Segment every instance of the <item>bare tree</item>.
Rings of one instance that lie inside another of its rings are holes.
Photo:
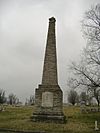
[[[2,89],[0,89],[0,104],[2,104],[6,102],[5,91]]]
[[[84,102],[86,106],[86,104],[88,99],[88,95],[86,95],[86,92],[81,92],[80,97],[80,102]]]
[[[83,31],[85,38],[86,36],[87,42],[86,48],[83,49],[83,53],[82,53],[80,61],[78,63],[74,62],[71,64],[70,69],[72,73],[68,82],[68,86],[69,85],[73,88],[80,88],[88,90],[88,92],[92,93],[93,95],[96,99],[98,103],[98,107],[99,106],[99,102],[100,92],[99,94],[100,88],[100,4],[98,4],[94,7],[91,7],[91,9],[85,13],[85,16],[82,22]]]
[[[68,94],[68,102],[72,104],[73,105],[75,105],[76,102],[77,104],[78,100],[78,95],[76,91],[72,90],[70,90],[70,92]]]
[[[92,77],[91,78],[93,79],[91,84],[93,85],[89,87],[89,91],[92,92],[93,95],[96,99],[98,103],[98,107],[99,106],[100,98],[99,99],[100,95],[100,87],[99,89],[100,85],[100,4],[95,5],[97,6],[91,7],[91,9],[85,13],[85,17],[82,24],[83,24],[83,28],[84,34],[86,38],[88,43],[86,48],[84,49],[85,57],[87,64],[89,64],[88,66],[91,68],[90,71]]]
[[[11,105],[16,104],[18,98],[16,96],[16,94],[15,96],[12,92],[10,95],[9,93],[8,99],[8,103]]]
[[[30,105],[34,105],[35,100],[34,95],[31,95],[29,101]]]
[[[72,73],[71,77],[69,78],[68,85],[72,88],[79,88],[79,89],[81,88],[89,92],[90,93],[92,93],[92,96],[95,97],[98,103],[99,106],[99,102],[100,92],[99,94],[100,88],[100,79],[99,72],[92,67],[90,67],[91,65],[90,66],[87,64],[81,61],[80,63],[79,61],[79,65],[78,65],[74,63],[72,64],[70,68]]]
[[[100,4],[96,4],[98,5],[91,7],[91,9],[85,13],[85,16],[82,22],[83,32],[83,33],[87,40],[87,45],[85,49],[84,50],[85,55],[87,59],[88,60],[86,60],[88,64],[92,64],[92,66],[99,66],[100,69]]]
[[[84,18],[82,22],[83,32],[89,44],[92,44],[92,47],[97,48],[95,46],[98,46],[98,43],[100,45],[100,4],[95,5],[97,6],[92,6],[90,10],[89,8],[89,10],[85,12],[85,14]],[[97,50],[99,48],[100,50],[100,46],[95,50]],[[94,47],[93,45],[94,44]]]

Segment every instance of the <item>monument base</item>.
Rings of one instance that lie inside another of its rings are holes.
[[[53,114],[55,115],[51,114],[39,114],[33,113],[33,116],[31,118],[32,121],[37,122],[41,122],[54,123],[58,123],[62,124],[66,123],[66,117],[62,114],[63,115],[59,115]]]
[[[62,101],[63,100],[62,91],[59,86],[60,85],[39,85],[39,86],[35,91],[35,105],[33,116],[31,117],[32,119],[32,121],[45,122],[63,123],[65,123],[65,117],[62,110],[63,110],[63,106]]]

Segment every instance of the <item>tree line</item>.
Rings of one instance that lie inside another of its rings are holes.
[[[18,97],[13,93],[11,93],[7,96],[4,94],[6,94],[4,90],[2,89],[0,89],[0,104],[4,104],[13,105],[23,104],[22,103]],[[26,99],[25,104],[26,105],[33,105],[35,100],[34,99],[34,95],[30,95],[30,97]]]
[[[76,91],[72,89],[72,90],[69,91],[68,96],[68,100],[67,98],[69,104],[70,103],[72,105],[96,105],[97,103],[95,100],[95,98],[93,102],[93,98],[92,100],[93,96],[92,98],[91,95],[90,95],[85,92],[81,92],[80,94],[76,93],[78,92]]]

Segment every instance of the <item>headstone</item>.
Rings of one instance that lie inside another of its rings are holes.
[[[97,121],[95,121],[95,129],[96,131],[100,129],[97,127]]]
[[[58,84],[57,66],[56,46],[55,26],[55,23],[56,21],[54,17],[53,17],[49,19],[49,26],[48,30],[47,41],[45,53],[44,64],[43,69],[42,82],[35,91],[35,110],[33,114],[32,119],[34,121],[40,121],[51,122],[64,123],[65,121],[65,117],[62,110],[63,104],[63,93]]]
[[[5,109],[3,105],[1,106],[0,107],[0,111],[3,112],[5,111]]]

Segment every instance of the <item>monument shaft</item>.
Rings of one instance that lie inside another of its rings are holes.
[[[57,69],[57,64],[56,49],[56,44],[55,29],[55,22],[56,22],[55,18],[50,18],[49,21],[49,26],[48,30],[47,41],[45,55],[44,64],[43,73],[42,80],[42,84],[46,84],[50,85],[53,84],[51,85],[55,84],[54,85],[58,84]]]

